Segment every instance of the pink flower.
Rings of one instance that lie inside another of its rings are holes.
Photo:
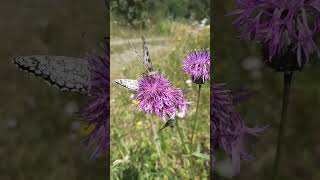
[[[168,115],[170,119],[174,119],[178,110],[184,113],[187,111],[187,105],[189,104],[184,97],[182,90],[172,87],[170,81],[165,78],[160,74],[156,73],[151,75],[143,75],[138,81],[139,88],[138,89],[137,101],[139,101],[138,108],[143,111],[150,114],[154,113],[158,116],[165,122]]]
[[[201,84],[205,83],[206,81],[210,79],[210,52],[208,51],[199,51],[195,50],[191,52],[185,57],[185,59],[183,63],[183,68],[186,73],[192,77],[194,83]]]

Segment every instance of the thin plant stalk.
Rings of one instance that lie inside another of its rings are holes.
[[[154,137],[155,138],[153,138],[156,143],[156,147],[158,152],[158,154],[161,158],[162,160],[162,151],[158,135],[156,131],[156,129],[153,123],[151,123],[153,133]]]
[[[176,121],[175,126],[176,128],[181,141],[181,143],[185,152],[188,156],[189,160],[189,162],[191,165],[191,169],[192,177],[195,177],[194,167],[192,161],[189,151],[189,149],[188,149],[184,140],[183,134],[181,129],[178,123],[178,121]]]
[[[195,117],[193,122],[192,131],[190,143],[191,149],[193,144],[193,140],[196,124],[198,112],[199,103],[201,88],[201,84],[199,84],[198,94],[197,99],[196,112]]]
[[[279,128],[278,133],[277,147],[276,152],[276,156],[274,162],[272,178],[272,180],[275,180],[277,176],[278,172],[279,164],[280,164],[281,150],[283,145],[284,139],[285,130],[284,129],[286,122],[287,116],[287,112],[289,101],[290,89],[293,72],[285,72],[284,75],[284,82],[283,95],[282,106],[281,119]]]
[[[158,154],[160,158],[160,161],[161,165],[165,166],[163,159],[163,155],[160,143],[159,138],[154,125],[152,121],[151,122],[151,117],[149,116],[146,118],[148,119],[150,124],[151,124],[153,137],[154,141],[156,145],[156,149]]]
[[[176,121],[175,125],[177,126],[175,126],[176,128],[181,141],[183,148],[186,154],[187,152],[188,154],[188,149],[184,140],[182,131],[177,121]]]

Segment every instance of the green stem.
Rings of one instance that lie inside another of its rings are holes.
[[[151,132],[153,135],[153,139],[155,143],[157,152],[160,159],[160,164],[164,167],[166,167],[166,164],[164,162],[166,161],[163,161],[163,155],[160,142],[159,139],[156,129],[152,121],[150,116],[147,116],[147,118],[149,122],[150,123],[152,128],[151,127],[152,132]]]
[[[283,95],[282,106],[281,119],[279,128],[278,133],[277,147],[276,152],[276,156],[274,162],[272,178],[272,180],[275,180],[277,176],[278,170],[281,154],[281,150],[283,143],[283,138],[285,131],[284,132],[284,127],[286,122],[287,116],[287,112],[289,101],[290,89],[293,72],[285,72],[284,75],[284,84]]]
[[[151,122],[150,121],[153,133],[154,138],[153,136],[153,138],[156,143],[156,147],[158,154],[161,158],[162,160],[162,151],[158,135],[155,127],[153,123]]]
[[[198,110],[200,96],[201,88],[201,84],[199,84],[198,94],[197,101],[196,111],[195,118],[193,122],[192,131],[190,143],[191,149],[193,144],[193,139],[196,125]]]
[[[192,162],[192,158],[191,157],[188,149],[184,140],[182,131],[178,123],[178,121],[176,121],[175,126],[178,132],[178,134],[180,138],[183,148],[185,152],[188,156],[189,160],[189,162],[191,165],[192,171],[191,169],[192,177],[196,177],[194,175],[194,167]]]
[[[180,137],[183,148],[186,154],[188,154],[188,150],[186,145],[184,141],[183,135],[180,127],[179,126],[178,121],[176,121],[176,126],[175,126],[178,132],[179,136]]]

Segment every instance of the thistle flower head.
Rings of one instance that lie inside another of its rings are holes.
[[[170,81],[165,78],[161,75],[157,73],[150,75],[144,75],[138,80],[138,84],[139,88],[138,89],[137,99],[139,103],[138,106],[139,109],[149,114],[155,113],[158,116],[165,122],[167,114],[170,119],[174,119],[178,110],[184,113],[187,111],[187,105],[189,104],[184,97],[182,90],[172,87]]]
[[[103,44],[103,54],[98,56],[92,56],[88,58],[90,73],[90,82],[91,86],[89,91],[90,97],[89,101],[86,106],[82,109],[81,114],[84,119],[89,125],[93,125],[94,128],[88,136],[86,140],[88,146],[96,145],[96,147],[93,156],[103,154],[107,152],[109,147],[110,138],[109,134],[110,130],[109,117],[110,114],[109,109],[109,79],[109,72],[110,68],[109,63],[109,42],[106,37]]]
[[[294,70],[301,69],[304,64],[308,62],[310,55],[316,52],[320,54],[319,49],[315,42],[315,36],[320,30],[320,26],[319,22],[320,16],[320,0],[240,0],[236,0],[238,7],[238,9],[231,14],[239,17],[233,22],[238,28],[241,31],[242,37],[258,41],[264,45],[264,55],[267,60],[267,64],[276,69],[281,71],[286,70]],[[286,57],[287,53],[290,57]]]
[[[225,89],[225,84],[212,84],[211,87],[211,97],[210,95],[211,109],[210,113],[211,119],[212,131],[216,133],[212,133],[211,137],[212,142],[211,144],[213,145],[218,143],[219,132],[217,128],[219,127],[221,123],[229,121],[231,112],[233,111],[233,106],[231,92],[230,90]]]
[[[231,91],[226,89],[224,84],[217,84],[215,85],[211,85],[211,109],[210,114],[211,118],[211,134],[211,139],[210,137],[211,145],[211,153],[214,157],[214,150],[218,148],[223,148],[226,154],[230,156],[232,160],[234,169],[238,174],[240,170],[240,160],[250,160],[255,158],[247,152],[245,147],[244,140],[246,135],[256,135],[264,129],[262,128],[250,128],[246,127],[243,120],[238,112],[236,112],[233,101],[233,96]]]
[[[193,50],[195,51],[191,51],[185,58],[183,64],[183,68],[186,73],[192,77],[193,81],[194,82],[198,84],[202,84],[206,82],[206,81],[210,79],[210,53],[209,51],[201,50]]]

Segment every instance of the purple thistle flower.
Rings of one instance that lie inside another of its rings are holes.
[[[193,50],[195,51],[191,51],[185,58],[183,64],[183,68],[186,73],[192,77],[194,83],[198,84],[202,84],[206,81],[210,79],[210,52],[208,51],[201,51]]]
[[[184,114],[187,110],[187,105],[190,103],[185,100],[182,90],[172,87],[170,81],[165,78],[161,75],[156,73],[156,74],[147,75],[143,75],[138,81],[138,86],[139,86],[138,90],[137,99],[139,101],[138,108],[143,111],[150,114],[154,113],[158,116],[165,122],[167,114],[170,119],[174,119],[176,114],[177,110],[180,110]]]
[[[307,63],[311,55],[316,52],[320,56],[320,52],[314,40],[316,33],[320,32],[320,26],[319,22],[320,16],[320,0],[241,0],[237,0],[238,9],[231,14],[239,17],[233,22],[241,32],[243,38],[251,39],[261,42],[264,47],[264,55],[267,60],[267,64],[276,69],[281,71],[286,70],[292,70],[301,69],[304,64]],[[286,58],[287,53],[289,57]]]
[[[210,126],[210,145],[211,143],[210,150],[210,154],[214,156],[214,149],[218,147],[219,145],[220,130],[219,129],[221,122],[228,122],[230,118],[230,115],[233,109],[232,99],[230,94],[231,90],[225,90],[224,88],[224,84],[219,84],[215,85],[211,82],[211,91],[210,100],[211,104],[210,117],[211,121]]]
[[[108,152],[110,139],[110,134],[109,136],[110,129],[109,118],[110,114],[109,109],[109,83],[110,79],[109,74],[110,67],[109,62],[109,52],[110,48],[109,43],[109,38],[105,38],[103,45],[104,52],[102,55],[89,57],[88,62],[89,60],[90,68],[89,66],[90,71],[91,81],[90,79],[91,86],[89,91],[90,97],[89,101],[86,106],[82,109],[81,114],[82,116],[89,125],[93,125],[94,128],[85,140],[89,147],[90,146],[95,145],[96,147],[93,156],[103,154]]]
[[[211,84],[211,109],[210,114],[211,118],[211,126],[210,130],[211,138],[211,153],[214,157],[214,149],[222,147],[227,155],[231,156],[231,157],[235,171],[238,173],[240,172],[240,160],[251,160],[255,158],[247,152],[245,147],[244,142],[245,135],[250,135],[257,136],[259,132],[263,131],[265,128],[249,128],[245,126],[244,122],[239,113],[235,111],[235,108],[233,102],[233,96],[231,91],[224,88],[224,84],[219,84],[215,85]]]

